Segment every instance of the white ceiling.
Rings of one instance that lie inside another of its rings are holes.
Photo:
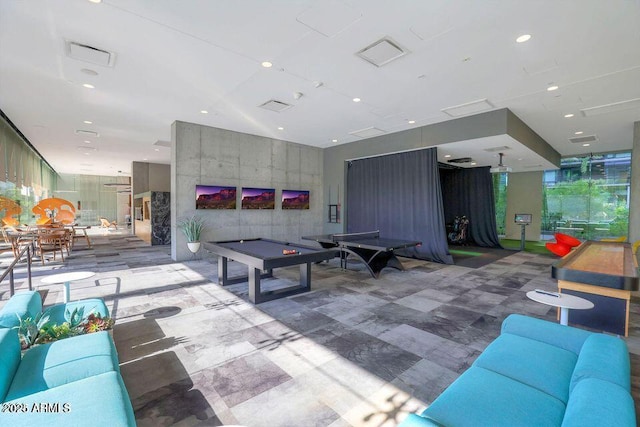
[[[59,173],[114,175],[130,173],[132,161],[170,163],[170,148],[154,145],[158,141],[169,141],[172,121],[180,120],[322,147],[360,140],[349,133],[374,126],[390,133],[452,119],[442,109],[486,98],[495,108],[509,108],[562,155],[631,149],[634,121],[640,121],[640,102],[632,108],[586,117],[579,110],[640,98],[640,0],[426,0],[216,0],[105,0],[97,5],[87,0],[1,0],[0,5],[0,108]],[[508,145],[504,162],[518,171],[518,163],[536,165],[542,159],[507,136],[493,141],[474,140],[446,145],[439,153],[473,157],[479,165],[498,165],[497,154],[484,151],[489,146]],[[411,53],[377,69],[354,54],[386,35]],[[116,53],[114,67],[104,67],[69,58],[65,52],[65,39]],[[578,131],[598,136],[598,142],[587,147],[567,141]],[[294,105],[279,113],[257,108],[272,98]],[[99,132],[99,138],[78,136],[76,129]],[[527,33],[533,36],[527,43],[515,43],[516,36]],[[545,90],[551,83],[560,86],[555,92]],[[260,66],[266,59],[274,64],[270,69]],[[95,70],[98,76],[87,75],[82,69]],[[96,89],[83,88],[84,83],[91,83]]]

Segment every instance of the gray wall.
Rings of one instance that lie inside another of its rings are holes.
[[[170,191],[171,185],[171,166],[169,165],[134,161],[132,164],[132,194],[136,195],[150,191],[155,191],[166,192]]]
[[[537,172],[508,173],[506,222],[505,227],[506,238],[520,240],[521,236],[521,226],[514,223],[514,215],[518,213],[531,213],[533,216],[531,224],[525,228],[526,232],[525,237],[526,240],[536,241],[540,240],[542,203],[543,192],[542,177],[543,173],[539,171]]]
[[[298,242],[303,235],[322,233],[323,195],[322,177],[323,165],[322,149],[273,139],[184,122],[176,121],[172,126],[171,193],[171,255],[174,260],[183,260],[191,258],[184,235],[176,228],[180,219],[196,214],[203,217],[208,225],[202,236],[202,241],[261,237]],[[233,210],[195,210],[195,188],[196,184],[209,185],[228,185],[237,187],[237,208]],[[276,208],[272,210],[241,210],[241,188],[243,187],[276,188]],[[310,191],[310,210],[282,210],[280,201],[283,189]]]

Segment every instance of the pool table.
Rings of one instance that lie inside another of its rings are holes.
[[[248,281],[249,287],[248,292],[250,301],[256,304],[296,294],[311,291],[311,264],[335,258],[335,250],[330,250],[311,247],[298,244],[258,238],[250,239],[209,242],[202,244],[206,250],[218,256],[218,283],[224,286]],[[276,268],[285,267],[300,264],[300,281],[298,285],[271,291],[261,291],[261,279],[267,277],[273,277],[272,270]],[[234,260],[248,266],[248,276],[228,277],[228,260]]]

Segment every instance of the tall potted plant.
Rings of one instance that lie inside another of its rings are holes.
[[[200,240],[201,234],[205,224],[204,220],[200,217],[196,216],[192,216],[179,222],[178,226],[182,231],[187,239],[187,245],[189,249],[193,254],[199,251],[200,245]]]

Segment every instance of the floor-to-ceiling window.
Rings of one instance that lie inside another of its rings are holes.
[[[605,154],[592,154],[579,157],[572,157],[563,159],[559,170],[544,171],[544,193],[542,219],[542,231],[543,237],[551,238],[554,232],[562,232],[583,239],[597,240],[603,238],[626,236],[628,232],[631,152],[621,152]]]
[[[508,174],[506,173],[494,173],[493,178],[494,197],[496,208],[495,208],[497,232],[499,236],[504,237],[506,232],[505,225],[506,217],[507,199],[506,201]]]

